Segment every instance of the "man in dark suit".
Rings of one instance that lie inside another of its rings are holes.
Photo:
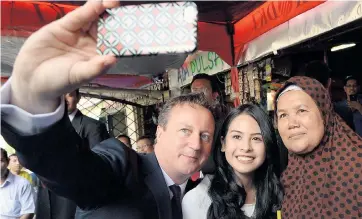
[[[74,201],[80,208],[77,212],[77,218],[168,218],[182,219],[180,201],[187,190],[193,187],[192,182],[188,180],[191,175],[200,168],[210,154],[214,131],[214,119],[207,101],[202,94],[193,94],[175,98],[166,103],[159,117],[159,124],[156,136],[155,153],[146,155],[138,154],[116,139],[111,139],[104,141],[96,146],[90,151],[81,147],[82,140],[74,130],[66,115],[48,128],[37,134],[24,136],[16,132],[6,121],[2,120],[2,135],[19,152],[19,158],[24,165],[35,172],[46,186],[56,193]]]
[[[65,102],[61,96],[100,75],[116,61],[115,57],[98,55],[96,51],[96,37],[97,19],[106,9],[118,6],[119,1],[87,1],[84,5],[71,12],[64,17],[42,28],[27,39],[19,53],[15,62],[11,79],[1,87],[2,128],[1,133],[5,140],[17,150],[20,162],[27,168],[35,172],[44,184],[54,192],[73,201],[78,205],[77,218],[100,218],[111,219],[116,218],[139,219],[143,218],[182,219],[181,200],[190,183],[188,179],[194,172],[198,171],[209,156],[215,127],[215,122],[208,102],[201,93],[178,97],[167,102],[159,116],[156,137],[155,152],[147,155],[138,154],[114,138],[101,142],[90,150],[82,147],[82,140],[72,126],[65,109]]]
[[[66,94],[65,99],[67,107],[68,117],[72,124],[75,130],[80,137],[82,144],[83,149],[93,148],[96,145],[105,140],[109,138],[109,135],[104,124],[98,121],[84,115],[77,109],[77,105],[81,98],[80,93],[78,88],[76,90]],[[36,214],[38,218],[45,219],[71,219],[75,217],[76,208],[76,204],[72,201],[68,199],[58,195],[51,191],[42,184],[40,184],[38,190],[37,197]]]
[[[104,140],[108,139],[109,135],[105,126],[102,122],[96,120],[84,115],[77,109],[77,105],[81,98],[80,93],[78,88],[76,90],[66,94],[65,99],[67,106],[68,116],[74,128],[79,135],[85,142],[85,146],[92,148],[97,144]]]

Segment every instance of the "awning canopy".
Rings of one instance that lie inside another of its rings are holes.
[[[259,1],[236,1],[238,2],[226,1],[196,2],[199,10],[199,20],[198,25],[199,33],[198,40],[199,50],[216,52],[222,59],[232,67],[232,83],[235,92],[238,92],[238,83],[236,65],[245,53],[245,45],[252,40],[264,33],[302,13],[324,2],[322,1],[309,1],[300,0],[296,1],[269,1],[265,2]],[[26,37],[44,25],[58,19],[83,4],[85,2],[57,1],[46,2],[26,1],[1,1],[1,19],[2,36],[11,37]],[[122,4],[139,4],[142,2],[122,2]]]

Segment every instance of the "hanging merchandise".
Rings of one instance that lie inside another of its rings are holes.
[[[240,69],[239,74],[239,94],[240,104],[244,104],[244,78],[243,69]]]
[[[265,68],[265,72],[264,72],[265,74],[263,76],[263,80],[268,81],[266,82],[271,82],[272,80],[272,62],[271,58],[268,58],[266,61]]]
[[[274,111],[274,100],[276,93],[276,91],[274,90],[268,90],[267,95],[267,111]]]
[[[255,91],[254,80],[255,70],[257,73],[257,69],[253,66],[250,66],[252,67],[248,70],[247,75],[248,86],[249,88],[250,98],[254,98],[255,96]]]
[[[231,81],[231,77],[230,72],[227,72],[225,75],[225,95],[232,95],[233,91],[232,90]]]
[[[251,103],[252,102],[257,103],[261,103],[263,96],[267,95],[263,95],[262,84],[262,80],[264,76],[264,72],[265,66],[263,65],[259,66],[259,64],[251,64],[239,70],[239,80],[240,100],[241,104]]]
[[[261,86],[261,81],[259,77],[257,78],[258,77],[254,77],[254,84],[255,94],[255,98],[256,102],[260,103],[261,101],[262,94],[261,91],[262,93]]]

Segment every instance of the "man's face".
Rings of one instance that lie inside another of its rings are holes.
[[[165,127],[157,126],[157,143],[155,146],[155,150],[158,160],[163,164],[162,168],[169,174],[176,177],[190,177],[194,172],[199,171],[201,167],[210,155],[211,147],[213,140],[215,125],[214,118],[210,111],[203,107],[198,105],[183,104],[174,106],[170,111],[168,117],[168,121]]]
[[[352,95],[358,94],[357,93],[358,87],[357,80],[353,79],[349,79],[344,87],[345,92],[347,96]]]
[[[217,94],[217,93],[212,91],[212,87],[210,81],[205,79],[197,79],[192,83],[191,88],[191,92],[194,93],[204,93],[205,96],[207,100],[211,103],[216,100]]]
[[[1,178],[3,178],[7,172],[8,163],[9,163],[6,157],[2,156],[0,158],[0,166],[1,174]]]
[[[68,114],[70,114],[76,110],[77,109],[77,105],[80,99],[78,95],[77,97],[76,91],[72,91],[74,92],[68,93],[66,94],[65,97],[66,102],[68,111]]]
[[[9,163],[8,167],[11,171],[12,172],[16,174],[19,174],[22,168],[23,168],[21,164],[20,164],[17,156],[14,155],[9,157]]]
[[[146,139],[142,139],[138,141],[137,142],[137,151],[140,153],[152,153],[153,151],[153,147],[152,143],[150,139],[144,138]]]

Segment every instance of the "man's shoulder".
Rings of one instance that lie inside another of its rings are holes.
[[[340,100],[342,101],[338,101],[334,103],[334,105],[339,107],[342,106],[346,106],[347,104],[347,100]]]
[[[26,179],[24,177],[12,174],[12,183],[17,186],[20,187],[18,186],[22,187],[31,186],[30,182]]]
[[[357,94],[357,98],[358,102],[362,104],[362,94]]]
[[[100,125],[103,123],[95,119],[90,117],[83,114],[82,113],[83,121],[84,122],[85,122],[89,124]]]
[[[347,103],[347,101],[346,100],[342,100],[342,101],[335,102],[333,105],[334,109],[337,113],[342,113],[348,110],[349,109]]]

